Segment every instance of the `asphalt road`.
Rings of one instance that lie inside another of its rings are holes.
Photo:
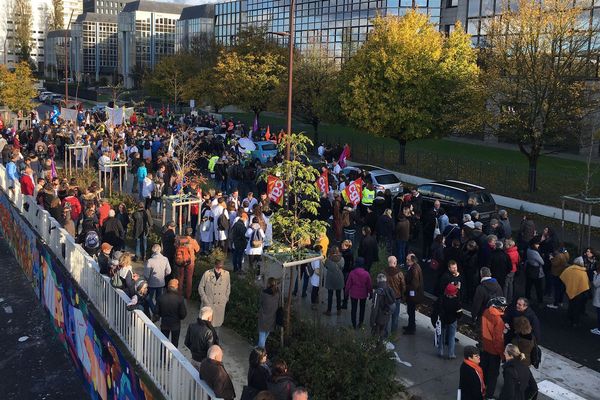
[[[90,395],[85,391],[83,381],[74,368],[66,350],[55,335],[47,313],[38,301],[31,286],[17,262],[12,255],[5,240],[0,237],[0,312],[0,394],[2,400],[39,400],[88,399]]]

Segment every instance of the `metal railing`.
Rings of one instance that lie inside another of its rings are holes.
[[[47,211],[37,205],[34,197],[21,194],[19,182],[10,183],[4,166],[0,165],[0,187],[45,243],[56,258],[60,261],[108,324],[126,346],[129,351],[166,398],[177,400],[200,400],[217,399],[214,393],[200,377],[198,372],[176,347],[171,343],[145,314],[139,310],[127,311],[127,305],[130,299],[122,290],[112,287],[108,277],[101,275],[96,262]]]

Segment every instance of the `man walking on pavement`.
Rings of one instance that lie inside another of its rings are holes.
[[[157,313],[161,320],[160,330],[168,338],[170,337],[172,344],[177,348],[178,346],[181,328],[181,321],[187,316],[187,311],[184,300],[181,295],[177,293],[179,283],[177,279],[173,279],[169,281],[167,288],[167,292],[157,300]]]
[[[201,308],[198,317],[197,322],[189,325],[185,339],[185,346],[190,349],[192,356],[191,364],[198,370],[201,362],[206,358],[208,350],[212,345],[219,344],[219,340],[216,332],[212,325],[213,311],[211,307],[206,306]]]
[[[168,259],[171,264],[174,265],[175,247],[175,242],[176,236],[175,229],[176,225],[174,221],[170,221],[167,225],[163,230],[161,237],[161,242],[164,256]]]
[[[415,334],[416,328],[416,306],[423,301],[424,293],[422,270],[417,261],[417,257],[412,253],[407,255],[406,262],[408,269],[406,276],[406,291],[405,295],[407,307],[408,319],[408,325],[404,329],[403,335],[411,335]]]
[[[486,394],[487,399],[493,398],[500,369],[500,365],[504,351],[504,333],[505,329],[503,317],[507,304],[504,297],[495,297],[490,300],[487,308],[483,313],[481,327],[481,339],[482,343],[481,364],[485,378]]]
[[[182,294],[185,285],[185,298],[190,299],[192,291],[192,284],[193,274],[195,267],[195,255],[200,251],[200,247],[197,241],[192,236],[193,232],[193,228],[189,227],[186,230],[186,236],[179,237],[177,240],[177,244],[175,260],[178,269],[177,273],[179,278],[179,293]],[[180,260],[180,255],[184,256],[184,260]]]
[[[137,260],[145,261],[147,249],[147,239],[152,226],[152,217],[149,210],[145,208],[144,202],[138,202],[138,209],[132,214],[133,224],[133,236],[136,241],[136,246],[135,251]]]
[[[153,314],[153,320],[157,319],[156,318],[157,309],[155,301],[159,299],[165,286],[165,277],[171,273],[171,267],[168,259],[161,254],[161,246],[158,244],[154,244],[152,248],[152,255],[148,260],[144,269],[144,276],[147,281],[149,289],[148,292],[148,302]]]

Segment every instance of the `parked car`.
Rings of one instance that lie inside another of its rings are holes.
[[[67,80],[67,84],[68,83],[70,84],[74,82],[73,79],[74,78],[67,78],[66,82]],[[65,79],[64,78],[60,80],[59,83],[63,84],[65,83]]]
[[[54,93],[47,91],[42,91],[38,96],[38,100],[44,102],[47,97],[52,95]]]
[[[52,105],[56,105],[60,104],[61,101],[63,101],[63,96],[59,94],[53,94],[49,96],[43,101],[47,104]]]
[[[423,206],[424,210],[433,206],[434,200],[439,200],[444,209],[448,215],[453,215],[460,219],[465,212],[474,210],[479,212],[481,222],[485,224],[489,222],[496,210],[496,203],[490,192],[484,187],[465,182],[454,180],[445,180],[443,181],[433,182],[420,185],[417,188],[423,199]]]
[[[403,192],[403,185],[397,173],[371,165],[355,165],[344,168],[342,172],[353,181],[362,171],[368,172],[365,179],[366,183],[372,183],[376,192],[380,191],[385,192],[388,188],[394,197],[395,196]]]
[[[251,160],[258,160],[262,164],[266,163],[268,160],[272,159],[276,156],[278,152],[277,145],[270,141],[260,141],[255,143],[256,149],[251,152]]]

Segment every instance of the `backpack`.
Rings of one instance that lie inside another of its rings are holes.
[[[191,254],[190,250],[188,246],[190,240],[184,239],[180,239],[177,247],[175,253],[175,263],[177,266],[184,267],[191,265]]]
[[[124,286],[122,278],[119,275],[120,266],[115,267],[111,266],[109,273],[111,283],[111,287],[112,286],[116,288],[123,288]]]
[[[229,229],[229,220],[226,215],[224,210],[222,214],[219,216],[218,221],[218,230],[224,231]]]
[[[531,365],[538,369],[540,365],[542,356],[542,352],[539,346],[535,342],[533,349],[531,350],[530,357]]]
[[[88,232],[87,232],[84,240],[84,244],[86,248],[93,250],[98,248],[100,243],[100,239],[98,234],[96,231],[92,230]]]
[[[261,239],[259,229],[256,229],[253,234],[252,236],[251,245],[252,248],[258,248],[262,247],[263,243],[263,240]]]

